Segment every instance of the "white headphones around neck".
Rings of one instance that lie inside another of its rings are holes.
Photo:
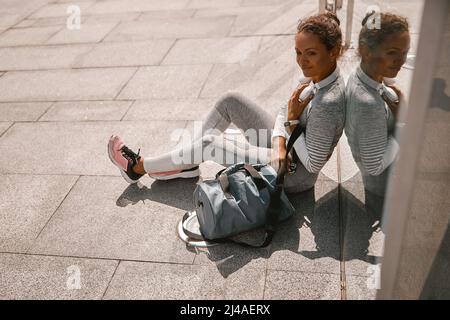
[[[298,100],[300,103],[306,100],[311,96],[313,98],[317,91],[317,89],[312,81],[311,81],[309,85],[305,88],[301,92]]]
[[[391,88],[383,84],[382,84],[378,90],[378,91],[381,96],[385,95],[388,100],[392,102],[397,103],[399,102],[399,98],[396,92]]]

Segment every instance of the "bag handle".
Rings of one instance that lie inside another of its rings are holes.
[[[229,183],[228,176],[226,175],[221,175],[217,178],[219,182],[219,183],[224,194],[227,199],[233,199],[233,197],[229,192]]]
[[[260,190],[266,186],[267,184],[264,180],[264,179],[261,175],[252,165],[248,164],[244,164],[242,168],[237,171],[242,170],[243,170],[247,171],[254,180],[256,186],[257,186],[258,190]],[[223,191],[226,198],[228,199],[232,199],[233,197],[229,192],[229,184],[228,175],[222,173],[226,169],[222,169],[216,176]]]

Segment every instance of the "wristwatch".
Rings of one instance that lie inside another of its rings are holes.
[[[289,127],[293,125],[299,124],[301,122],[298,120],[288,120],[290,121],[286,121],[284,124],[285,127]]]

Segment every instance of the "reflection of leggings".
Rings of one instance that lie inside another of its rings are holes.
[[[188,142],[167,153],[154,157],[144,157],[144,168],[146,172],[160,172],[192,168],[207,160],[212,160],[224,166],[230,165],[230,159],[235,159],[235,162],[243,161],[251,163],[259,163],[266,164],[270,162],[271,156],[271,135],[275,120],[275,116],[271,116],[262,108],[242,95],[235,93],[228,93],[221,97],[202,122],[202,132]],[[301,165],[297,165],[297,173],[286,176],[285,181],[286,189],[290,184],[292,192],[302,191],[313,186],[318,174],[311,174]],[[241,142],[231,141],[217,134],[223,133],[232,122],[244,133],[248,130],[256,133],[255,138],[251,137],[247,142]],[[180,163],[173,159],[190,159],[188,163]],[[215,130],[214,134],[208,134],[208,130]],[[212,152],[205,152],[206,148]]]

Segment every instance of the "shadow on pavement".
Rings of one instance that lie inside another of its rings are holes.
[[[341,186],[341,198],[343,234],[343,250],[342,248],[343,261],[348,261],[356,259],[364,261],[371,264],[376,264],[381,262],[381,256],[370,255],[368,252],[369,242],[374,232],[382,232],[378,226],[381,221],[381,210],[374,214],[373,207],[380,208],[379,199],[373,199],[373,194],[365,192],[365,199],[366,205],[357,198],[343,186]],[[367,204],[370,204],[370,210],[367,210]]]
[[[116,202],[116,206],[125,207],[129,205],[134,205],[142,200],[145,204],[146,200],[158,202],[166,205],[184,210],[192,210],[193,206],[193,202],[192,197],[198,178],[194,178],[190,179],[176,179],[168,181],[155,181],[151,184],[150,188],[140,182],[128,186],[119,197]]]
[[[314,189],[300,193],[287,195],[296,209],[295,216],[280,224],[272,243],[266,248],[257,249],[245,248],[235,244],[224,244],[199,250],[186,244],[187,250],[197,253],[197,259],[207,259],[214,263],[221,275],[225,278],[237,271],[252,261],[260,258],[267,259],[276,251],[287,250],[298,254],[308,259],[316,259],[326,257],[341,260],[342,254],[340,236],[340,232],[344,232],[344,260],[359,259],[374,264],[377,257],[368,255],[369,240],[373,234],[372,219],[368,218],[363,203],[346,190],[341,187],[341,204],[339,204],[339,193],[336,187],[316,201]],[[117,206],[133,205],[141,201],[151,200],[184,210],[189,210],[193,209],[192,195],[196,185],[196,179],[177,179],[172,181],[156,181],[152,183],[150,188],[140,183],[128,186],[117,200]],[[265,231],[261,229],[241,234],[233,239],[253,244],[261,244]],[[314,240],[301,240],[300,228],[309,228]],[[340,230],[339,205],[345,205],[342,215],[344,230]],[[311,249],[311,241],[315,242],[315,250],[302,250],[304,241],[309,242],[309,249]]]

